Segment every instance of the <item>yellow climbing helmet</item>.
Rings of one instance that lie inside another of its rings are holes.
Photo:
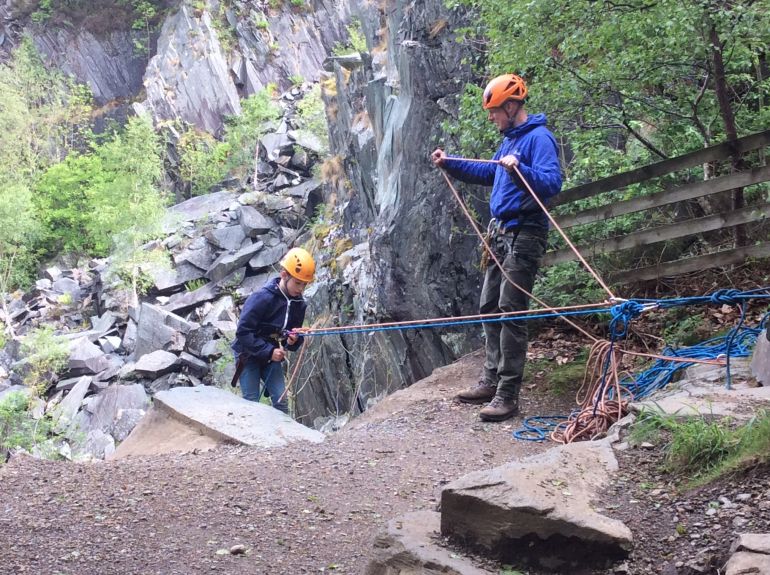
[[[291,276],[300,281],[308,283],[313,280],[315,269],[315,263],[310,253],[306,250],[302,248],[293,248],[289,250],[281,261],[280,264]]]

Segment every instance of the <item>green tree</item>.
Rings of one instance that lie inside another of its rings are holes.
[[[268,87],[241,101],[242,114],[227,118],[223,139],[219,142],[207,134],[191,129],[185,132],[178,145],[180,153],[180,171],[182,180],[194,195],[208,192],[211,186],[222,180],[229,174],[243,176],[254,166],[260,138],[269,122],[279,118],[280,109],[273,99],[273,86]]]
[[[44,255],[54,255],[61,252],[72,252],[101,255],[97,249],[91,233],[83,233],[91,227],[93,190],[102,188],[108,178],[99,155],[94,153],[86,154],[73,153],[63,161],[50,167],[40,178],[36,186],[35,201],[43,231],[41,246]]]
[[[711,0],[635,0],[621,3],[584,0],[533,3],[521,0],[468,0],[480,14],[481,29],[474,31],[488,37],[487,56],[490,75],[512,71],[523,74],[531,83],[531,109],[546,112],[557,133],[564,135],[576,156],[566,172],[571,181],[584,181],[606,175],[620,168],[678,154],[734,136],[747,134],[767,127],[770,119],[766,55],[770,25],[770,3],[766,0],[738,0],[728,3]],[[592,161],[607,156],[605,163]]]
[[[103,179],[88,190],[92,213],[86,228],[93,239],[96,250],[105,253],[113,246],[118,250],[115,256],[127,266],[135,302],[138,298],[141,262],[140,249],[143,243],[160,232],[162,219],[167,199],[161,188],[161,180],[163,173],[161,142],[149,119],[145,117],[132,117],[128,122],[123,133],[115,135],[113,139],[98,147],[96,151],[104,170]]]
[[[228,168],[228,161],[229,146],[217,140],[209,134],[192,127],[182,134],[177,145],[180,156],[180,178],[189,188],[190,195],[200,195],[208,192],[211,187],[221,181],[226,175]]]
[[[272,98],[273,86],[268,87],[256,93],[241,101],[242,115],[230,117],[225,128],[224,142],[229,148],[228,165],[231,171],[239,171],[245,168],[253,166],[259,141],[265,130],[266,122],[279,118],[280,108]]]
[[[67,149],[82,142],[86,131],[90,100],[84,87],[77,86],[61,74],[46,70],[30,39],[23,39],[8,62],[0,64],[0,133],[4,134],[0,141],[0,291],[2,295],[29,281],[33,274],[37,257],[36,246],[42,227],[33,200],[36,180],[45,169],[62,158]]]

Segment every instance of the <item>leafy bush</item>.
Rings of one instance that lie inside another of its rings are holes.
[[[348,40],[346,44],[338,43],[333,47],[333,55],[344,55],[350,53],[351,51],[360,53],[368,51],[366,40],[361,28],[361,24],[359,20],[353,19],[346,29],[348,34]]]
[[[321,88],[320,84],[315,84],[311,90],[305,94],[296,107],[298,115],[296,119],[298,130],[304,130],[310,133],[321,141],[325,150],[328,150],[329,143],[328,138],[328,129],[323,101],[321,97]]]
[[[200,195],[208,192],[211,187],[225,178],[228,169],[227,158],[230,147],[226,144],[219,142],[209,134],[192,127],[181,135],[177,148],[180,154],[180,174],[182,181],[189,186],[191,195]]]
[[[271,99],[275,87],[269,86],[241,101],[242,112],[240,116],[233,116],[228,118],[225,130],[224,144],[228,146],[228,157],[227,164],[230,172],[240,172],[253,165],[255,154],[260,137],[264,134],[267,121],[278,119],[281,112],[279,106]]]
[[[595,280],[578,261],[571,261],[558,264],[544,268],[537,279],[534,294],[551,306],[559,307],[601,302],[606,298],[605,293]]]
[[[29,451],[36,445],[44,441],[53,428],[48,418],[34,419],[30,411],[30,400],[27,394],[23,392],[12,392],[0,399],[0,465],[4,462],[10,450],[16,448],[22,448]]]
[[[180,168],[182,181],[190,186],[191,194],[196,195],[207,193],[212,186],[226,178],[229,174],[242,176],[249,172],[253,166],[259,140],[264,133],[267,123],[278,118],[280,114],[280,107],[271,99],[275,87],[269,87],[241,101],[242,115],[228,117],[226,121],[224,136],[222,141],[218,141],[210,135],[192,128],[185,132],[179,142],[179,150],[181,158]]]
[[[84,128],[87,124],[90,101],[84,88],[77,86],[62,74],[47,70],[30,40],[25,37],[7,62],[0,63],[0,132],[4,135],[0,140],[0,283],[0,291],[5,292],[28,283],[32,279],[38,254],[36,245],[41,236],[42,226],[34,201],[35,181],[42,171],[62,158],[67,147],[82,144]]]
[[[41,395],[49,386],[52,375],[59,373],[66,367],[69,357],[69,347],[67,341],[63,338],[54,334],[53,328],[49,326],[43,326],[32,331],[23,338],[21,345],[22,352],[25,357],[28,369],[25,379],[25,383],[36,390]]]

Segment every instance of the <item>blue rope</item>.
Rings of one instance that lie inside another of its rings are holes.
[[[525,419],[523,423],[524,428],[513,432],[513,436],[517,439],[521,440],[542,442],[546,440],[558,424],[568,419],[568,416],[558,415],[552,415],[548,416],[534,416]]]
[[[368,327],[364,325],[346,329],[330,330],[316,330],[305,333],[299,332],[304,336],[318,336],[363,333],[371,333],[381,331],[416,329],[424,329],[440,327],[449,327],[489,323],[495,323],[513,321],[522,321],[535,319],[607,313],[611,311],[607,308],[592,308],[583,310],[574,310],[561,312],[535,313],[524,315],[518,316],[489,318],[469,320],[461,320],[416,324],[385,326],[376,326]]]
[[[610,311],[612,316],[609,327],[610,351],[605,359],[601,377],[601,389],[594,404],[594,416],[598,407],[598,401],[604,394],[612,349],[616,341],[627,335],[630,321],[641,314],[647,306],[665,309],[687,305],[707,304],[718,305],[738,305],[741,312],[739,323],[724,336],[710,339],[698,345],[676,349],[666,347],[661,354],[672,357],[685,357],[695,359],[715,359],[721,356],[726,358],[726,388],[731,389],[730,357],[748,357],[756,342],[757,336],[767,327],[770,311],[763,316],[757,328],[745,328],[746,304],[750,299],[770,299],[769,287],[743,292],[736,290],[718,290],[707,296],[684,298],[673,298],[668,300],[650,299],[629,300],[612,307]],[[656,391],[665,387],[679,371],[693,365],[695,362],[681,362],[659,359],[637,377],[626,377],[619,383],[633,394],[635,400],[644,399]],[[514,437],[521,440],[536,441],[543,441],[546,435],[536,433],[525,420],[523,429],[513,432]],[[610,390],[609,397],[614,398],[614,392]]]

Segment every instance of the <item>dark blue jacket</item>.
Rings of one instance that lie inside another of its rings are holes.
[[[237,327],[235,340],[231,346],[237,356],[244,355],[248,357],[248,361],[254,361],[264,366],[270,362],[273,350],[278,347],[282,332],[303,326],[306,307],[304,298],[289,298],[278,287],[280,278],[275,278],[259,290],[250,295],[245,302]],[[285,345],[286,349],[294,351],[302,345],[304,338],[300,335],[294,345]]]
[[[562,183],[557,144],[553,135],[546,127],[546,118],[544,114],[529,115],[525,123],[505,131],[503,141],[493,159],[497,160],[511,154],[518,158],[520,172],[546,207],[550,201],[560,190]],[[490,214],[507,228],[520,225],[549,227],[547,217],[516,175],[509,174],[500,164],[475,163],[448,157],[444,164],[446,171],[454,177],[468,183],[493,186],[490,199]]]

